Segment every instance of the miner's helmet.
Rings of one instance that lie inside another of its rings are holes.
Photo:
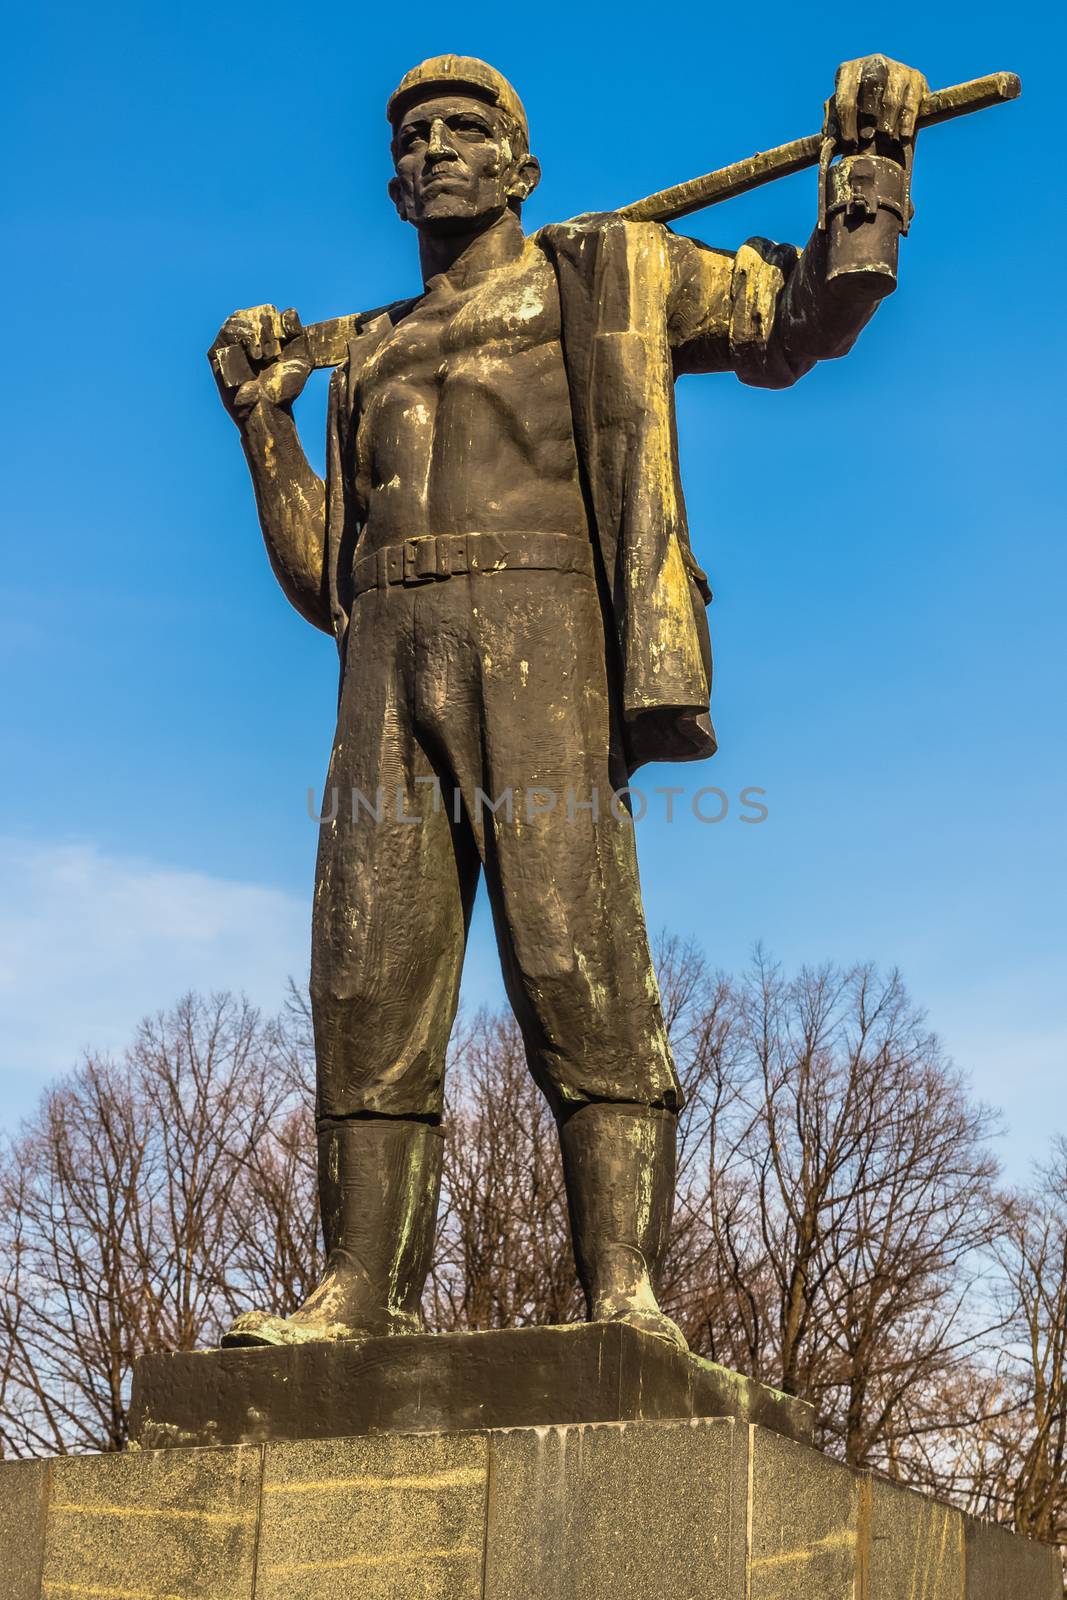
[[[519,134],[526,150],[529,145],[528,123],[524,107],[514,88],[500,72],[479,59],[453,55],[444,55],[425,60],[406,74],[388,101],[387,116],[394,129],[403,113],[416,101],[457,89],[496,107],[503,112]]]

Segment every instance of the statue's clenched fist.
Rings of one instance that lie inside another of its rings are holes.
[[[873,55],[843,63],[837,70],[834,96],[827,106],[828,124],[843,145],[853,147],[879,133],[906,145],[914,138],[917,118],[922,101],[929,91],[927,81],[921,72],[881,55]]]
[[[208,352],[225,407],[238,423],[262,399],[279,406],[298,397],[314,367],[304,330],[295,310],[280,311],[271,304],[236,311],[226,320]]]

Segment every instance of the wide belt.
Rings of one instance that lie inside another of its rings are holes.
[[[490,574],[506,570],[549,570],[593,575],[594,568],[592,547],[585,535],[527,532],[523,533],[472,533],[460,535],[417,536],[385,547],[356,561],[353,570],[354,597],[373,588],[394,585],[417,585],[467,574]]]

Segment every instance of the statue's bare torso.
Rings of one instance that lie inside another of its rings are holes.
[[[559,294],[554,270],[538,247],[528,242],[518,259],[478,275],[459,290],[443,275],[431,280],[426,293],[369,360],[361,375],[356,449],[359,497],[365,514],[364,549],[374,549],[422,534],[537,531],[583,534],[586,524],[561,344]]]

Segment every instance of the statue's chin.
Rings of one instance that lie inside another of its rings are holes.
[[[442,196],[435,202],[430,202],[415,221],[417,229],[432,237],[448,237],[463,233],[480,233],[500,218],[507,209],[506,203],[484,210],[479,210],[456,197]]]

